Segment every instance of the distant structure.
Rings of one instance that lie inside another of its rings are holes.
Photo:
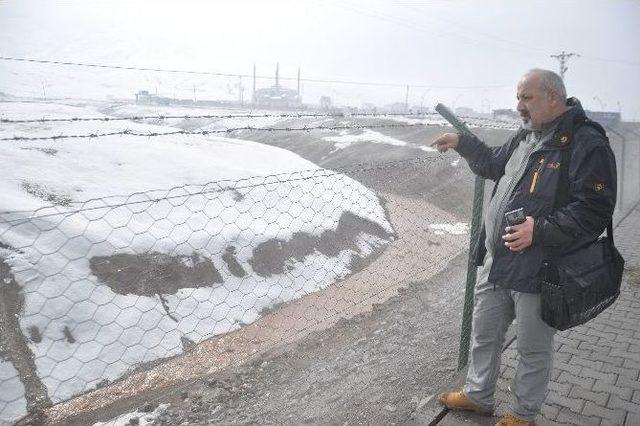
[[[457,107],[455,110],[456,115],[461,116],[473,116],[476,114],[474,110],[472,108],[466,107]]]
[[[599,111],[593,111],[585,110],[587,117],[599,123],[604,126],[608,126],[613,125],[620,123],[621,119],[621,112]]]
[[[416,114],[423,114],[431,112],[430,108],[428,106],[420,105],[412,105],[409,110],[409,113]]]
[[[301,106],[300,87],[300,69],[298,69],[297,86],[297,90],[289,89],[279,84],[279,64],[276,65],[275,84],[271,87],[259,89],[255,89],[256,86],[255,81],[256,81],[255,66],[254,67],[254,81],[253,86],[254,88],[252,101],[253,105],[262,107],[275,108],[283,108],[287,109],[292,108],[298,108]]]
[[[468,107],[457,107],[455,110],[456,115],[460,117],[475,118],[492,118],[492,114],[484,113],[476,111],[472,108]]]
[[[392,103],[386,104],[380,108],[380,112],[385,113],[406,113],[407,111],[407,104],[404,102],[396,102]]]
[[[493,112],[493,118],[499,120],[510,120],[517,119],[519,118],[519,114],[515,111],[511,109],[494,109]]]
[[[375,114],[377,112],[377,108],[375,104],[369,103],[363,103],[360,108],[360,111],[364,113],[371,113]]]
[[[159,95],[149,93],[147,90],[140,90],[135,95],[136,99],[136,103],[145,104],[171,104],[171,99],[157,96]]]
[[[321,96],[320,99],[320,108],[324,110],[330,110],[332,107],[332,101],[330,97],[328,96]]]

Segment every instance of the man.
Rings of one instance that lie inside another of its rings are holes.
[[[476,256],[479,270],[475,293],[469,366],[465,386],[461,391],[445,393],[439,396],[440,403],[451,409],[460,409],[489,414],[494,410],[494,392],[500,369],[500,361],[505,332],[512,321],[516,319],[518,364],[512,385],[513,401],[508,414],[501,418],[497,425],[532,425],[545,399],[552,366],[554,329],[547,325],[540,317],[540,275],[544,261],[601,234],[611,219],[616,200],[616,170],[614,156],[601,126],[587,119],[579,102],[574,98],[567,99],[563,80],[556,74],[548,70],[534,69],[524,75],[517,87],[517,109],[522,119],[521,129],[503,146],[489,147],[477,138],[461,134],[447,133],[440,136],[431,144],[441,152],[454,149],[466,160],[474,173],[497,182],[487,210]],[[526,216],[525,223],[507,227],[504,213],[522,207]],[[569,172],[562,172],[563,159],[567,160]],[[559,190],[565,197],[557,197]]]

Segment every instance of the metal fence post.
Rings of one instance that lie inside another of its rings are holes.
[[[482,212],[484,200],[484,179],[476,175],[475,180],[471,227],[465,296],[465,300],[463,312],[458,362],[458,371],[467,366],[471,329],[473,308],[474,292],[477,274],[476,261],[473,255],[476,251],[476,245],[484,243],[483,241],[478,241],[478,236],[482,218]],[[444,118],[459,132],[472,137],[476,137],[470,130],[465,123],[459,120],[452,111],[443,104],[440,103],[436,105],[435,110]]]
[[[481,225],[484,196],[484,186],[485,180],[477,175],[475,179],[472,215],[467,273],[465,295],[465,301],[463,311],[458,361],[458,370],[462,370],[468,364],[468,355],[470,342],[472,318],[473,308],[474,292],[477,274],[476,260],[474,256],[477,244],[482,244],[483,242],[479,240],[480,225]]]

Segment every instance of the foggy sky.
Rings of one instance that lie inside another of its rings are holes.
[[[569,94],[578,97],[587,109],[617,111],[620,105],[624,120],[640,119],[640,1],[635,1],[438,1],[344,0],[248,1],[39,1],[0,1],[0,55],[29,58],[250,74],[255,63],[259,74],[272,74],[278,61],[282,75],[294,77],[299,66],[305,78],[352,80],[428,86],[410,88],[410,104],[434,105],[441,102],[483,110],[515,106],[515,85],[525,71],[534,67],[558,70],[558,62],[548,56],[564,51],[579,53],[582,57],[570,59],[565,80]],[[404,101],[405,88],[379,88],[376,100]],[[344,97],[365,89],[355,87],[332,87]],[[0,77],[6,64],[0,61]]]

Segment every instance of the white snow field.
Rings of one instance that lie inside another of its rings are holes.
[[[339,136],[328,136],[321,138],[324,140],[335,143],[333,151],[346,148],[355,143],[359,143],[364,142],[385,144],[397,146],[414,146],[429,152],[437,152],[434,148],[420,145],[420,146],[410,144],[404,141],[391,137],[370,129],[364,129],[354,134],[352,131],[344,129],[339,131]]]
[[[0,168],[4,171],[0,186],[0,259],[7,263],[24,296],[24,306],[18,317],[22,332],[34,357],[37,372],[54,404],[86,391],[106,380],[114,380],[142,363],[182,353],[185,340],[195,342],[236,329],[259,318],[263,310],[319,290],[350,274],[350,263],[355,256],[365,257],[389,241],[393,231],[375,194],[352,179],[318,167],[288,151],[249,141],[212,136],[185,135],[150,137],[123,135],[97,138],[26,141],[3,141],[0,145]],[[187,269],[209,263],[219,272],[221,280],[164,294],[137,294],[115,291],[97,277],[91,267],[91,259],[150,254],[175,259]],[[286,259],[284,271],[258,274],[249,262],[257,246],[268,241],[288,241],[301,232],[317,238],[327,231],[336,231],[344,214],[350,214],[381,228],[389,237],[359,233],[351,246],[332,256],[313,250],[303,257]],[[176,128],[121,121],[93,122],[2,124],[0,138],[117,131],[166,132]],[[6,119],[99,116],[96,106],[75,104],[0,102],[0,116]],[[0,421],[11,421],[25,414],[24,392],[10,361],[0,363],[1,387],[11,393],[11,406],[0,407]],[[243,277],[233,273],[222,259],[230,245],[234,247],[236,261],[247,271]]]
[[[26,403],[24,391],[24,387],[19,378],[18,373],[11,363],[0,359],[0,382],[2,385],[2,390],[3,396],[0,400],[0,425],[18,420],[26,414]]]

